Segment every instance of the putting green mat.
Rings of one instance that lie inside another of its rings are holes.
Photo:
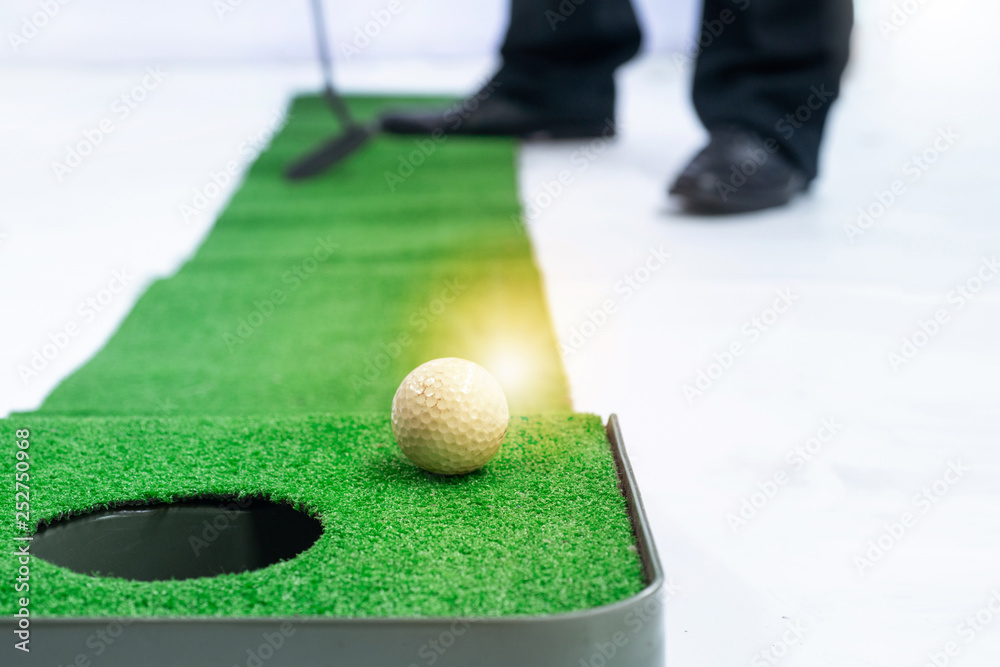
[[[288,122],[255,164],[195,256],[174,277],[153,283],[103,351],[51,393],[40,414],[116,415],[189,414],[226,415],[383,412],[404,374],[427,359],[448,356],[464,357],[487,367],[502,381],[514,375],[517,387],[506,387],[512,414],[571,409],[567,387],[527,235],[519,225],[514,142],[507,140],[413,139],[381,137],[325,177],[293,184],[281,178],[288,164],[338,129],[319,97],[296,99]],[[354,103],[360,116],[407,100],[361,99]]]
[[[295,100],[287,124],[257,161],[201,248],[173,277],[152,284],[105,348],[59,386],[37,412],[0,421],[0,437],[13,444],[16,429],[30,429],[31,524],[127,502],[165,501],[202,495],[265,496],[292,504],[322,520],[324,533],[313,547],[292,560],[253,572],[182,581],[139,582],[74,573],[37,559],[32,564],[31,612],[40,616],[188,615],[485,616],[555,613],[615,602],[642,590],[644,579],[611,454],[598,417],[574,414],[528,238],[519,224],[513,141],[379,137],[334,173],[306,183],[287,184],[280,175],[287,164],[337,128],[318,97]],[[402,377],[419,363],[443,355],[476,360],[497,375],[510,400],[511,430],[498,458],[473,475],[446,479],[418,471],[397,451],[387,421],[392,396]],[[14,610],[15,558],[0,560],[4,614]],[[0,534],[6,541],[22,531],[11,512],[0,513]],[[5,457],[3,491],[14,498],[14,455]],[[351,102],[362,117],[391,102],[370,98]]]
[[[135,498],[170,500],[199,494],[238,495],[263,493],[274,500],[291,502],[321,519],[325,531],[315,545],[295,558],[257,571],[181,581],[142,582],[77,574],[36,559],[32,566],[32,611],[38,615],[241,616],[325,615],[336,616],[487,616],[554,613],[591,607],[628,597],[643,586],[632,537],[599,418],[577,415],[512,419],[510,432],[499,455],[481,472],[455,477],[434,476],[416,469],[397,451],[386,417],[340,417],[314,416],[191,418],[22,418],[19,423],[32,434],[34,513],[46,517]]]

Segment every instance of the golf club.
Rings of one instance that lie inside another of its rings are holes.
[[[326,141],[311,152],[292,163],[284,174],[290,180],[301,180],[317,176],[347,158],[361,148],[380,128],[377,120],[364,125],[355,120],[346,104],[334,87],[331,57],[326,32],[322,0],[311,0],[317,50],[324,77],[324,96],[342,127],[341,133]]]

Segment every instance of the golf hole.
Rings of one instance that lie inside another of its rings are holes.
[[[142,581],[178,580],[257,570],[293,558],[313,545],[323,532],[317,519],[287,504],[274,502],[262,497],[201,497],[166,503],[124,505],[55,521],[40,527],[31,542],[31,553],[35,556],[78,573],[96,576],[110,576]]]

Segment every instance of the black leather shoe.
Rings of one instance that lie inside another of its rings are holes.
[[[614,107],[614,84],[611,74],[596,75],[586,72],[575,72],[569,75],[543,72],[505,76],[503,70],[493,78],[476,94],[445,109],[428,112],[387,112],[380,117],[380,128],[387,133],[407,135],[432,135],[505,136],[526,139],[568,139],[600,137],[609,138],[615,134]]]
[[[669,189],[669,193],[682,199],[685,209],[693,213],[726,214],[747,212],[785,205],[797,194],[806,191],[809,182],[802,171],[781,154],[780,148],[774,139],[764,140],[754,132],[738,127],[727,127],[711,131],[709,144],[691,160]]]

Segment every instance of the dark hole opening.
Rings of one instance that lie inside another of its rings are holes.
[[[59,520],[39,527],[31,544],[32,555],[82,574],[117,577],[145,581],[198,578],[256,570],[295,557],[315,543],[323,532],[319,520],[287,504],[274,502],[261,497],[201,497],[174,502],[121,506]]]

